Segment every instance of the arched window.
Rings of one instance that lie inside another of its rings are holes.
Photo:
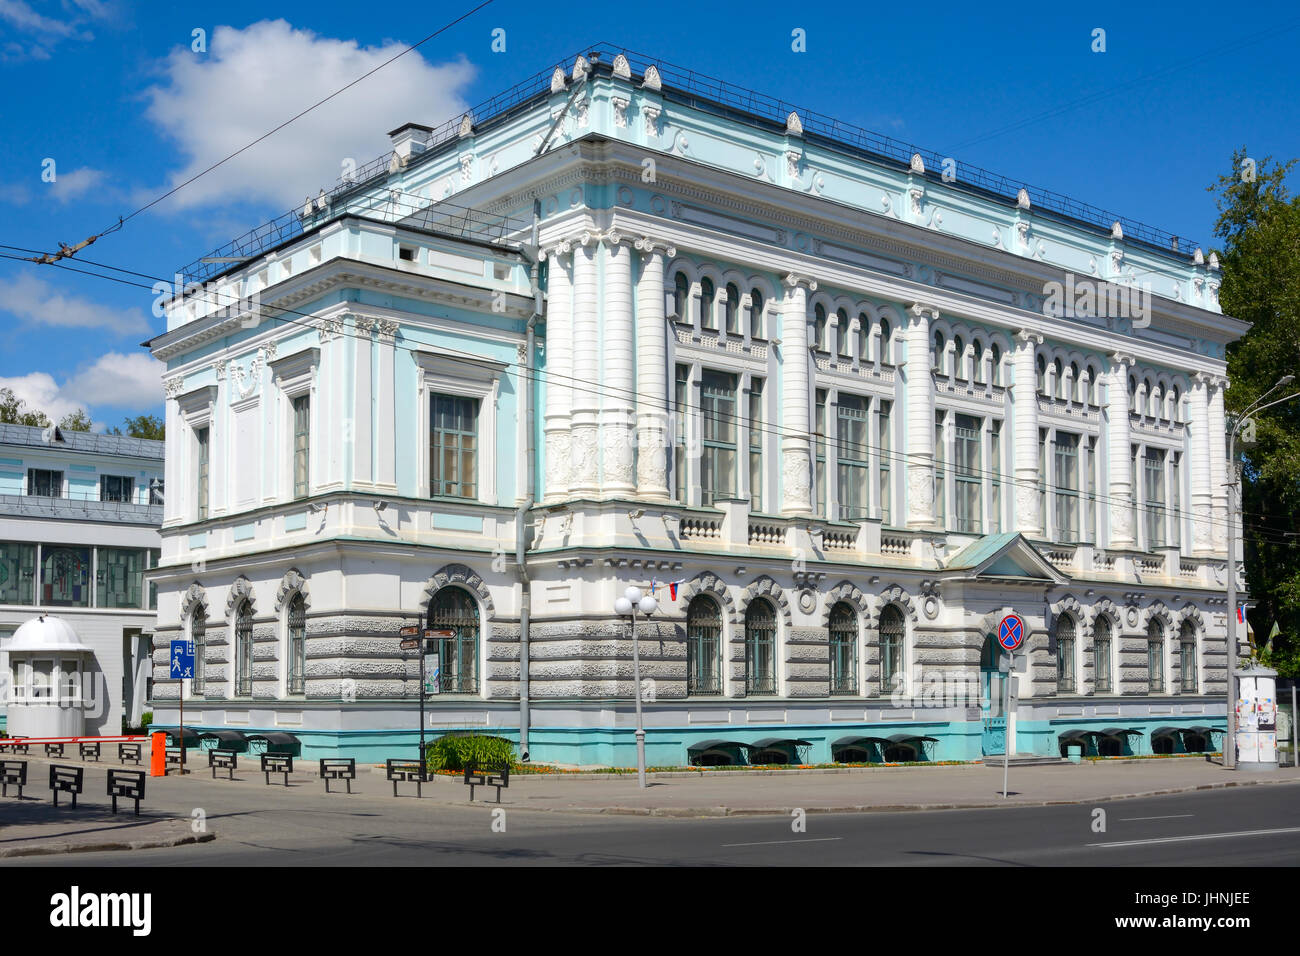
[[[690,602],[687,612],[687,695],[716,695],[722,693],[721,670],[722,620],[717,603],[707,596],[699,595]]]
[[[1172,387],[1172,404],[1171,421],[1175,423],[1181,422],[1181,394],[1179,389],[1176,385]]]
[[[1075,693],[1075,620],[1070,614],[1062,614],[1057,623],[1057,693]]]
[[[685,273],[680,271],[675,274],[674,281],[674,311],[678,321],[684,322],[688,320],[687,306],[689,299],[690,284]]]
[[[932,367],[935,372],[939,374],[944,374],[944,368],[945,337],[941,331],[935,330],[933,337],[933,344]]]
[[[1078,364],[1072,361],[1070,366],[1071,374],[1071,393],[1068,397],[1072,400],[1079,401],[1084,401],[1087,397],[1080,392],[1080,377]]]
[[[1094,366],[1087,366],[1088,384],[1087,400],[1091,405],[1096,406],[1099,404],[1098,399],[1098,389],[1097,372]]]
[[[837,318],[837,352],[840,357],[847,358],[850,356],[849,345],[849,319],[845,309],[839,309],[836,314]]]
[[[739,291],[735,285],[729,283],[726,287],[726,302],[724,307],[726,331],[730,334],[740,334],[739,318]]]
[[[992,385],[1001,385],[1001,350],[999,345],[995,341],[990,348],[992,369],[990,379]]]
[[[1112,692],[1111,673],[1112,649],[1111,626],[1109,618],[1103,615],[1097,617],[1094,625],[1093,666],[1094,693],[1108,693]]]
[[[479,608],[469,591],[450,585],[439,590],[430,604],[428,616],[428,627],[435,630],[451,630],[454,636],[437,639],[439,660],[439,689],[441,693],[472,694],[478,692]]]
[[[814,307],[814,348],[819,351],[825,351],[826,347],[827,314],[825,309],[820,303]]]
[[[1197,654],[1195,628],[1191,621],[1185,621],[1180,630],[1180,686],[1183,693],[1196,693],[1198,689]]]
[[[956,336],[953,341],[954,347],[954,359],[952,372],[954,379],[966,379],[966,372],[964,368],[964,342],[961,336]]]
[[[707,277],[700,280],[701,298],[701,325],[703,329],[716,330],[715,303],[716,295],[714,283]]]
[[[985,380],[983,365],[984,353],[984,345],[980,340],[976,339],[973,343],[973,355],[972,364],[973,364],[971,377],[974,382],[978,384],[984,384]]]
[[[300,592],[295,594],[290,602],[287,618],[288,632],[287,681],[287,693],[293,695],[305,694],[305,648],[306,626],[306,604],[303,596]]]
[[[192,613],[190,625],[190,639],[193,644],[194,652],[194,669],[191,684],[191,696],[198,697],[203,695],[205,690],[206,628],[206,608],[201,604],[197,604]]]
[[[903,676],[903,660],[905,627],[902,612],[897,606],[892,604],[885,607],[880,614],[879,634],[880,644],[880,677],[882,694],[889,694],[899,685]]]
[[[867,313],[861,312],[858,317],[859,328],[858,353],[860,362],[865,363],[870,360],[869,350],[871,335],[871,324]],[[882,338],[880,345],[882,349],[884,343]]]
[[[1053,397],[1058,398],[1062,398],[1066,397],[1063,391],[1064,387],[1063,362],[1059,357],[1054,360],[1053,366],[1055,375],[1054,388],[1055,393]]]
[[[759,599],[752,602],[747,610],[745,619],[746,694],[776,694],[776,624],[774,608],[765,600]]]
[[[253,647],[253,618],[251,601],[244,599],[237,608],[235,630],[235,693],[237,697],[252,697]]]
[[[764,302],[761,292],[756,288],[751,290],[750,338],[762,338],[764,334],[762,322]]]
[[[1036,362],[1036,389],[1039,394],[1046,395],[1046,364],[1045,357],[1039,353]]]
[[[892,332],[890,324],[887,319],[882,317],[879,321],[880,327],[880,359],[882,363],[888,363],[891,359],[890,345]]]
[[[857,694],[857,665],[856,658],[857,636],[857,619],[853,609],[847,602],[838,602],[832,608],[829,620],[830,670],[830,694]]]
[[[1164,643],[1161,625],[1158,620],[1152,620],[1148,626],[1148,637],[1147,660],[1149,675],[1149,687],[1150,693],[1161,693],[1165,692],[1164,669]]]

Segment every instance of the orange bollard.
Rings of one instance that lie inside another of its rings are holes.
[[[150,777],[161,777],[166,775],[166,734],[162,732],[156,732],[151,735],[151,762]]]

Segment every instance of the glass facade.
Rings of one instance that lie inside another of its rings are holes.
[[[91,548],[59,546],[43,546],[41,561],[40,602],[46,605],[89,607],[91,602],[90,578],[91,574]]]
[[[440,394],[431,394],[430,495],[436,497],[441,496],[474,499],[477,493],[477,429],[478,399]]]
[[[33,605],[35,595],[35,575],[36,549],[35,545],[13,542],[0,541],[0,604]]]
[[[102,548],[97,548],[96,581],[96,606],[107,608],[142,608],[144,595],[144,573],[148,564],[149,552],[143,549]]]

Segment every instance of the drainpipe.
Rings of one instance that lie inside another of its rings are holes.
[[[533,401],[536,383],[533,373],[536,338],[536,324],[543,312],[543,298],[539,278],[539,228],[541,208],[540,200],[535,200],[533,206],[533,223],[529,250],[531,284],[534,296],[534,309],[526,324],[525,368],[521,370],[526,378],[521,393],[524,398],[524,417],[526,425],[526,492],[516,514],[516,561],[521,583],[520,636],[519,725],[521,762],[529,762],[530,701],[529,696],[529,661],[531,586],[526,563],[527,539],[526,522],[536,496],[535,427],[535,406]]]

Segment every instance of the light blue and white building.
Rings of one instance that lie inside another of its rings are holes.
[[[152,679],[151,653],[156,597],[145,576],[157,564],[161,551],[164,442],[0,423],[0,682],[0,706],[22,705],[35,716],[31,727],[59,727],[90,735],[120,735],[123,721],[138,726],[146,708]],[[64,623],[25,629],[31,640],[13,642],[23,624],[53,617]]]
[[[191,266],[151,352],[167,364],[167,484],[155,657],[156,719],[173,724],[182,689],[188,726],[295,733],[307,754],[376,758],[410,752],[416,738],[417,660],[397,647],[402,623],[445,629],[429,726],[523,737],[531,758],[577,764],[633,763],[632,646],[612,604],[629,584],[655,588],[662,609],[639,629],[650,763],[880,758],[977,759],[986,752],[1057,753],[1072,739],[1104,753],[1207,748],[1225,719],[1225,347],[1247,328],[1219,310],[1217,261],[1157,230],[671,67],[606,51],[526,82],[481,109],[436,129],[412,124],[392,132],[393,150],[293,213],[214,253],[243,261]],[[1013,609],[1030,629],[1017,700],[1007,718],[989,633]],[[164,679],[165,641],[184,634],[201,647],[202,675],[182,687]]]

